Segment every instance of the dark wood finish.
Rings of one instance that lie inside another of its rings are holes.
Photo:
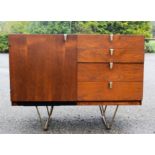
[[[76,62],[77,58],[76,53],[76,36],[73,35],[68,37],[67,41],[65,43],[63,35],[9,35],[10,49],[10,63],[11,85],[11,100],[14,101],[76,101],[76,81],[77,77],[76,72]]]
[[[109,63],[104,64],[102,63],[79,63],[78,66],[78,81],[81,82],[97,82],[110,81],[108,80],[115,81],[122,81],[126,82],[130,81],[135,82],[133,81],[142,82],[143,80],[143,64],[117,64],[115,62],[112,69],[109,68]]]
[[[142,98],[142,89],[143,91],[142,83],[140,82],[113,82],[113,86],[111,90],[109,87],[108,82],[78,82],[78,101],[128,101],[141,100]]]
[[[110,62],[129,63],[143,63],[144,61],[144,49],[114,49],[114,53],[111,57],[109,50],[111,48],[104,49],[106,48],[97,48],[91,49],[87,48],[85,49],[78,49],[78,62],[108,62],[112,61]],[[142,48],[144,48],[143,45],[142,46],[141,44]]]

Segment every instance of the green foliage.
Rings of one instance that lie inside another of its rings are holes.
[[[43,22],[32,22],[29,27],[29,33],[34,34],[38,33],[45,34],[62,34],[66,33],[66,34],[70,33],[70,22],[62,22],[64,21],[58,22],[54,22],[54,21],[52,22],[47,21]]]
[[[149,41],[148,40],[145,44],[145,51],[149,53],[155,53],[155,41],[153,40]]]
[[[69,33],[76,34],[111,34],[109,33],[118,34],[140,34],[145,36],[146,37],[151,37],[152,35],[152,26],[151,22],[139,21],[133,21],[135,22],[129,21],[71,21],[73,22],[65,21],[48,21],[28,22],[22,21],[20,22],[0,22],[0,52],[5,52],[8,50],[7,37],[8,34],[16,33],[29,34],[65,34],[63,33],[71,34]],[[147,43],[146,46],[148,46]]]
[[[73,32],[76,33],[88,33],[105,34],[111,34],[109,33],[118,34],[140,34],[145,36],[146,37],[151,37],[152,35],[152,26],[151,22],[137,21],[134,22],[130,21],[106,21],[94,22],[88,21],[90,22],[73,22],[74,27]]]
[[[28,29],[31,22],[28,22],[22,21],[20,22],[1,22],[0,27],[1,32],[3,33],[9,34],[12,33],[23,33],[21,34],[25,33],[29,33],[29,29]]]
[[[30,23],[31,22],[12,22],[11,27],[10,31],[11,29],[11,33],[18,33],[22,34],[29,33],[29,28],[28,30]]]
[[[8,35],[6,34],[0,34],[0,51],[1,53],[5,53],[8,52]]]

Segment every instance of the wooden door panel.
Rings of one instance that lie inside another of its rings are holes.
[[[67,41],[65,43],[65,47],[66,51],[64,56],[65,62],[63,63],[64,67],[62,65],[63,69],[62,71],[63,73],[63,77],[62,75],[63,81],[63,95],[65,99],[65,101],[76,101],[77,99],[77,36],[75,35],[68,35],[67,37]]]
[[[69,36],[66,42],[63,35],[9,35],[10,51],[10,65],[11,87],[11,97],[12,101],[75,101],[76,99],[76,56],[76,36]]]
[[[78,82],[96,82],[113,81],[131,82],[142,82],[143,80],[143,64],[117,64],[115,63],[114,62],[112,70],[111,68],[110,70],[109,63],[78,63]]]
[[[9,35],[9,54],[10,60],[9,58],[10,64],[10,85],[11,101],[16,100],[17,98],[21,99],[25,97],[27,93],[26,89],[25,81],[25,75],[21,73],[26,73],[26,71],[27,69],[25,65],[26,65],[27,61],[26,63],[27,48],[26,44],[27,44],[26,36],[21,37],[20,35],[15,36],[11,35],[10,37]],[[16,74],[17,73],[19,74]]]
[[[78,101],[132,101],[140,100],[142,99],[142,95],[143,87],[142,82],[113,82],[113,85],[111,89],[109,87],[109,83],[107,82],[78,82]]]

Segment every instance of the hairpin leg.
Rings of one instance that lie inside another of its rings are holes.
[[[107,104],[104,108],[103,105],[100,105],[99,108],[101,113],[102,119],[103,122],[106,128],[107,129],[111,129],[112,126],[116,115],[118,109],[118,105],[116,106],[112,119],[110,123],[107,122],[106,116],[105,112],[106,114]]]
[[[49,121],[50,121],[53,110],[54,106],[51,106],[50,110],[47,105],[46,107],[48,116],[48,117],[45,123],[45,125],[43,125],[42,117],[41,116],[38,106],[36,106],[37,113],[39,117],[42,128],[46,131],[48,130]]]

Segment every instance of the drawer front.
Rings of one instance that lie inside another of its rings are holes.
[[[87,49],[78,49],[78,62],[111,62],[109,61],[116,62],[124,62],[133,63],[137,62],[142,63],[144,62],[144,48],[140,50],[141,49],[127,49],[105,48],[91,49],[85,48]]]
[[[143,50],[144,48],[144,38],[143,36],[125,35],[113,35],[112,39],[110,36],[111,35],[78,35],[78,47],[79,49],[94,48],[113,48],[130,49],[138,49]]]
[[[112,88],[109,88],[109,83],[107,82],[79,82],[78,85],[78,101],[132,101],[130,100],[134,101],[141,100],[142,98],[143,85],[142,82],[113,82],[112,84]]]
[[[143,64],[117,64],[113,63],[113,67],[114,68],[110,69],[110,64],[108,63],[78,63],[78,81],[81,82],[96,82],[117,81],[128,82],[130,81],[135,82],[133,81],[142,82],[143,80]]]

